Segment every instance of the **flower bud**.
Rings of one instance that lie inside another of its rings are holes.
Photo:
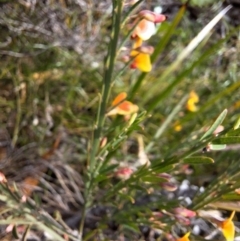
[[[165,15],[161,14],[155,14],[155,23],[159,23],[164,22],[167,18]]]
[[[158,23],[160,23],[166,20],[168,18],[165,15],[161,14],[157,14],[151,11],[147,10],[142,10],[138,15],[138,16],[147,20],[151,22]]]
[[[174,211],[175,214],[181,216],[191,218],[196,216],[196,212],[193,211],[185,208],[183,207],[177,207],[179,208],[175,208]]]
[[[149,21],[154,22],[155,22],[155,16],[154,12],[147,10],[141,10],[143,11],[139,12],[138,16],[141,18],[143,18]]]
[[[178,186],[176,184],[168,182],[164,182],[166,183],[161,183],[162,188],[166,190],[166,191],[173,192],[177,190]]]
[[[100,141],[100,148],[103,148],[107,143],[107,137],[103,137]]]
[[[126,56],[122,56],[121,59],[122,62],[126,63],[130,61],[130,56],[124,55]]]
[[[150,55],[154,52],[154,48],[151,46],[142,46],[137,48],[134,50],[141,52],[141,53],[150,54]]]
[[[0,183],[6,183],[7,181],[6,177],[5,176],[1,171],[0,174]]]
[[[120,167],[115,173],[115,177],[116,177],[120,179],[125,180],[129,179],[133,172],[133,170],[129,167]]]
[[[170,181],[172,177],[170,174],[166,173],[161,173],[157,175],[159,176],[159,177],[164,179],[168,181]]]

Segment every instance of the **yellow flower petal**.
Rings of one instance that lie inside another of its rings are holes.
[[[136,37],[134,41],[133,46],[132,48],[135,49],[141,46],[143,41],[142,40],[141,38],[137,37]]]
[[[181,238],[177,239],[177,241],[189,241],[190,232],[188,232]]]
[[[126,99],[127,95],[127,93],[126,92],[122,92],[118,94],[113,101],[111,105],[111,106],[115,106],[122,102],[122,101]]]
[[[130,55],[132,56],[136,56],[133,60],[132,65],[131,63],[131,68],[136,68],[143,72],[150,72],[152,69],[151,61],[150,59],[150,55],[145,53],[141,53],[137,51],[133,50]]]
[[[197,105],[196,107],[195,102],[190,99],[191,100],[188,100],[186,107],[188,111],[195,112],[197,111]]]
[[[191,91],[190,94],[189,99],[191,99],[194,103],[198,103],[199,101],[199,96],[197,95],[195,91]]]
[[[182,125],[178,124],[174,126],[174,130],[177,132],[180,132],[182,129]]]
[[[222,232],[224,236],[227,241],[232,241],[234,240],[235,232],[235,228],[234,224],[232,220],[235,214],[235,210],[231,215],[230,218],[229,218],[225,220],[221,223]]]
[[[197,94],[195,93],[197,92],[191,91],[189,95],[189,98],[186,105],[186,109],[192,112],[196,112],[198,108],[197,109],[196,103],[200,102],[199,101],[199,98]]]

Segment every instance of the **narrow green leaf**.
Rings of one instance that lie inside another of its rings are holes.
[[[148,191],[146,187],[136,184],[130,184],[128,187],[131,189],[138,190],[144,193],[148,193]]]
[[[238,129],[240,125],[240,117],[239,117],[234,125],[234,130]]]
[[[123,141],[127,139],[127,136],[123,135],[124,136],[118,136],[115,141],[111,144],[111,149],[113,150],[117,148]]]
[[[125,228],[129,230],[132,230],[134,232],[139,232],[139,228],[137,224],[131,223],[127,223],[126,225],[126,223],[122,225],[124,229]]]
[[[114,165],[110,165],[106,167],[100,169],[99,174],[101,175],[106,174],[113,171],[115,169],[117,169],[115,168],[119,166],[119,164],[112,164]]]
[[[221,137],[217,139],[216,138],[213,142],[213,144],[240,144],[240,136],[229,136],[224,137]]]
[[[25,230],[22,238],[22,241],[27,241],[27,239],[30,229],[30,227],[32,226],[28,225]]]
[[[165,162],[163,163],[156,163],[159,161],[155,160],[152,165],[152,170],[159,173],[167,172],[171,171],[174,167],[174,165],[172,165],[172,163],[169,164]]]
[[[136,203],[135,202],[134,198],[127,194],[124,194],[119,192],[118,195],[124,199],[124,200],[128,200],[132,203]]]
[[[144,182],[155,183],[160,183],[166,181],[165,179],[164,181],[164,179],[157,176],[145,176],[140,179]]]
[[[223,200],[226,201],[240,201],[240,195],[237,193],[227,193],[229,194],[224,194],[222,197]]]
[[[19,237],[16,225],[14,225],[12,232],[12,234],[15,239],[19,239]]]
[[[211,135],[216,130],[219,125],[221,125],[221,124],[225,118],[227,114],[227,109],[225,109],[217,118],[213,124],[208,130],[200,139],[201,140],[202,140],[207,137]]]
[[[226,145],[224,144],[211,144],[210,147],[211,150],[222,150],[226,148]]]
[[[226,133],[226,136],[239,136],[240,134],[240,128],[236,129],[234,129],[229,131],[229,132]]]
[[[98,183],[108,179],[109,177],[105,175],[99,175],[94,179],[94,183]]]
[[[214,160],[211,158],[204,156],[194,156],[192,157],[184,158],[182,162],[186,164],[210,164],[214,163]]]

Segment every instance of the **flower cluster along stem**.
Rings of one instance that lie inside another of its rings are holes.
[[[178,13],[174,19],[170,27],[164,37],[155,48],[155,50],[151,57],[151,61],[154,63],[157,59],[162,51],[163,51],[165,47],[168,43],[170,38],[174,32],[176,27],[177,27],[181,20],[186,10],[186,4],[183,4]],[[144,73],[144,72],[140,74],[137,80],[134,84],[130,90],[128,95],[130,100],[133,99],[133,98],[141,86],[146,77],[147,77],[148,73]]]
[[[79,240],[82,240],[86,211],[89,206],[91,201],[90,202],[92,192],[95,175],[96,160],[97,154],[99,147],[100,141],[105,120],[106,109],[111,88],[112,79],[118,44],[118,40],[121,26],[121,17],[123,4],[123,0],[112,0],[112,7],[113,5],[112,14],[112,25],[113,29],[110,37],[110,41],[107,55],[105,59],[104,66],[104,75],[102,85],[101,97],[97,115],[95,127],[94,126],[93,140],[91,152],[89,162],[88,176],[87,181],[85,186],[84,199],[85,201],[82,210],[82,214],[80,223],[79,228]]]

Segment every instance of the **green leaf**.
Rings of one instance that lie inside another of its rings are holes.
[[[156,176],[151,175],[153,176],[145,176],[140,179],[144,182],[155,183],[159,183],[167,181],[162,178],[155,175]]]
[[[225,118],[227,114],[227,109],[225,109],[217,118],[210,128],[209,127],[208,131],[199,139],[202,140],[207,137],[211,135],[216,130],[219,125],[221,125],[221,124]]]
[[[210,144],[210,149],[213,150],[222,150],[226,148],[226,145],[224,144]]]
[[[95,183],[101,182],[110,178],[106,175],[101,175],[101,174],[97,176],[94,180]]]
[[[237,193],[227,193],[229,194],[224,194],[222,197],[223,200],[226,201],[240,201],[240,195]]]
[[[110,172],[111,172],[119,166],[119,164],[112,164],[114,165],[110,165],[106,167],[100,169],[99,174],[99,175],[108,174]]]
[[[16,225],[14,225],[12,232],[12,234],[15,239],[19,239],[19,235],[18,234]]]
[[[228,136],[230,137],[226,136],[228,137],[221,137],[217,139],[216,138],[213,142],[213,144],[240,144],[240,136]]]
[[[171,171],[174,167],[173,163],[169,164],[164,162],[165,163],[156,163],[160,161],[155,160],[152,166],[152,170],[159,173],[167,172]]]
[[[227,132],[226,136],[236,136],[240,135],[240,128],[232,130],[231,130],[228,132]]]
[[[29,233],[30,229],[30,227],[32,226],[28,225],[25,230],[23,235],[22,238],[23,241],[27,240],[27,237]]]
[[[234,130],[238,129],[240,125],[240,117],[239,117],[234,125]]]
[[[119,135],[113,142],[111,145],[111,149],[113,150],[119,147],[123,141],[127,139],[128,136],[124,135]]]
[[[131,189],[142,191],[144,193],[148,193],[148,191],[146,187],[136,184],[130,184],[128,187]]]
[[[204,156],[194,156],[192,157],[184,158],[182,162],[186,164],[210,164],[214,163],[214,160],[211,158]]]
[[[135,203],[135,201],[133,197],[127,194],[124,194],[120,192],[117,194],[125,200],[129,200],[131,203]]]
[[[131,222],[130,224],[129,222],[126,224],[121,225],[124,227],[122,228],[125,228],[134,232],[139,232],[139,228],[137,224]]]

